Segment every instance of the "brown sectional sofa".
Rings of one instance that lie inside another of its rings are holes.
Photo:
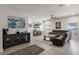
[[[52,34],[62,34],[68,32],[68,30],[54,30],[53,29]]]
[[[68,33],[70,33],[66,30],[53,30],[52,34],[58,35],[54,37],[53,37],[50,39],[54,45],[58,46],[62,46],[67,42],[65,41],[69,41],[71,36],[71,34],[69,37]]]
[[[67,37],[67,33],[64,33],[64,34],[57,37],[53,37],[52,43],[55,45],[59,46],[63,46],[65,43],[65,41]]]

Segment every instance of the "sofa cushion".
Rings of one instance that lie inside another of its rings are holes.
[[[63,36],[58,36],[60,37],[56,37],[56,39],[62,40]]]

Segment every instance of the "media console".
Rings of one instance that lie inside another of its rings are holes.
[[[30,33],[21,33],[9,34],[4,34],[4,31],[3,34],[3,49],[17,45],[30,42]]]

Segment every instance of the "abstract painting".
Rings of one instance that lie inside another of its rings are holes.
[[[8,16],[8,27],[11,28],[25,28],[25,19],[20,17]]]

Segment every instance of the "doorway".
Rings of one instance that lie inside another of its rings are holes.
[[[77,35],[78,35],[78,23],[69,23],[68,26],[69,31],[73,32],[72,33],[72,34]]]

